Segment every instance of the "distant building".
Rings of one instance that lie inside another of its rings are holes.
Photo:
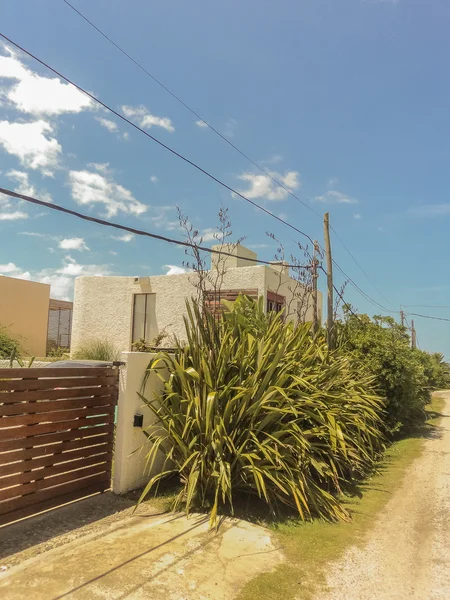
[[[194,272],[174,275],[131,277],[118,277],[114,276],[98,277],[83,276],[76,279],[75,288],[71,351],[75,351],[88,340],[101,338],[109,341],[122,351],[130,351],[133,341],[143,338],[149,342],[164,329],[170,337],[174,335],[183,340],[186,336],[183,318],[186,313],[186,300],[194,296],[196,292],[194,285],[197,277]],[[212,255],[211,280],[217,272],[217,261],[221,260],[226,267],[219,299],[208,291],[206,300],[212,310],[217,310],[221,299],[235,300],[239,293],[244,293],[256,299],[262,296],[266,312],[285,310],[288,320],[297,320],[297,312],[301,313],[304,321],[312,321],[312,295],[290,277],[288,266],[281,264],[270,266],[256,264],[257,254],[242,246],[233,249],[235,256],[228,257]],[[322,320],[322,294],[318,292],[318,316]]]
[[[55,344],[69,348],[70,344],[71,319],[73,303],[50,299],[50,285],[0,275],[0,327],[5,327],[13,337],[19,341],[25,355],[40,357],[46,356],[49,339]]]

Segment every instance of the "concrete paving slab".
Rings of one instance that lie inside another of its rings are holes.
[[[112,528],[79,539],[30,559],[0,575],[0,597],[4,600],[91,600],[232,600],[247,582],[258,574],[272,570],[282,561],[282,552],[274,546],[268,530],[246,522],[227,518],[217,532],[209,529],[208,518],[198,515],[188,518],[184,515],[129,515]]]

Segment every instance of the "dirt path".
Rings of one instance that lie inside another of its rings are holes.
[[[331,565],[327,581],[330,592],[320,595],[320,600],[403,600],[407,599],[430,600],[447,600],[450,596],[450,392],[441,392],[446,401],[442,418],[434,436],[426,440],[423,454],[413,462],[402,484],[390,500],[370,534],[366,545],[362,548],[351,547],[338,563]]]

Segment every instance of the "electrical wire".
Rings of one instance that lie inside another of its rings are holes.
[[[126,231],[137,235],[144,236],[186,247],[193,247],[199,250],[212,254],[219,254],[223,256],[228,256],[251,262],[271,266],[275,266],[271,262],[237,255],[221,250],[217,250],[188,242],[171,238],[143,230],[133,228],[80,213],[53,203],[46,202],[33,197],[22,194],[0,187],[0,193],[10,197],[18,198],[31,203],[68,214],[84,220],[106,226]],[[287,264],[286,267],[308,269],[313,269],[312,265],[291,265]]]
[[[445,321],[450,322],[450,318],[434,317],[436,316],[425,315],[414,313],[407,313],[411,316],[415,316],[416,317],[430,319],[434,320]]]
[[[400,305],[406,308],[435,308],[442,309],[440,308],[450,309],[450,305],[420,305],[414,304],[416,305]]]
[[[333,263],[336,267],[341,273],[358,292],[369,302],[373,305],[377,307],[382,309],[383,311],[388,312],[394,314],[399,314],[401,311],[395,311],[387,308],[375,300],[360,288],[343,270],[337,262],[333,259]]]
[[[391,302],[387,299],[373,281],[369,277],[367,273],[359,263],[356,258],[343,241],[335,229],[331,224],[330,228],[336,237],[349,255],[369,282],[378,293],[383,300],[392,306]]]
[[[241,198],[255,207],[308,239],[313,244],[312,238],[307,234],[244,195],[216,177],[200,166],[143,129],[131,121],[121,113],[112,108],[95,96],[59,72],[44,61],[9,38],[4,34],[0,32],[0,36],[15,47],[29,56],[51,71],[56,75],[67,82],[86,95],[92,100],[107,110],[168,151],[196,169],[229,191]]]
[[[271,173],[262,167],[254,160],[241,150],[224,135],[221,133],[164,84],[149,71],[103,31],[67,0],[62,1],[82,18],[86,22],[92,27],[104,38],[131,61],[149,77],[189,111],[200,121],[217,135],[254,166],[272,180],[272,181],[309,210],[320,217],[321,215],[316,211],[312,207],[302,200],[281,182],[274,177]]]
[[[271,179],[277,185],[292,197],[317,216],[321,218],[321,215],[308,204],[301,199],[268,171],[262,167],[255,161],[215,128],[177,95],[164,84],[145,67],[118,44],[97,25],[72,4],[67,0],[62,1],[77,14],[120,52],[138,67],[143,72],[190,112],[200,121],[223,140],[261,172]],[[384,301],[391,304],[371,279],[341,238],[333,226],[330,226],[336,237],[363,274]]]

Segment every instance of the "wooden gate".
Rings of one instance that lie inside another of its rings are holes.
[[[0,525],[13,521],[97,492],[110,489],[114,434],[114,413],[117,402],[118,378],[118,369],[108,367],[96,368],[82,367],[78,368],[36,368],[0,369]]]

